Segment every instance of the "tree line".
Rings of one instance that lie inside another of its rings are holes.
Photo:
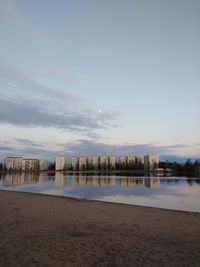
[[[168,169],[166,168],[172,169],[173,173],[176,174],[183,174],[196,173],[200,173],[200,160],[198,160],[192,161],[191,159],[187,159],[184,163],[179,163],[175,161],[174,162],[166,161],[160,161],[159,164],[159,168],[161,168]]]

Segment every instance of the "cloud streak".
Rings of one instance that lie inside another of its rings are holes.
[[[78,140],[77,142],[69,144],[67,144],[68,150],[73,151],[74,154],[93,155],[109,155],[113,154],[118,156],[123,154],[130,155],[140,155],[140,156],[153,153],[154,154],[168,154],[176,149],[186,148],[184,147],[186,146],[181,144],[177,145],[163,146],[158,146],[151,144],[123,144],[115,145],[102,143],[92,140]]]
[[[62,154],[67,155],[68,159],[74,156],[83,155],[114,155],[117,157],[124,154],[129,155],[133,155],[142,156],[151,153],[155,153],[160,155],[161,159],[166,160],[166,159],[174,161],[182,161],[186,159],[185,157],[175,156],[174,150],[180,150],[186,146],[182,144],[177,145],[161,146],[156,146],[152,144],[143,144],[139,145],[131,144],[126,144],[114,145],[102,143],[98,142],[94,140],[78,140],[77,142],[53,144],[49,144],[41,142],[37,142],[27,139],[17,138],[9,144],[5,143],[0,143],[0,157],[4,157],[6,155],[18,155],[26,157],[40,158],[55,159],[56,155]]]
[[[80,80],[80,75],[74,72],[73,72],[70,70],[56,66],[49,68],[47,72],[50,77],[57,78],[67,81],[72,80]]]
[[[1,0],[0,3],[0,18],[1,28],[7,31],[13,32],[11,31],[17,30],[23,32],[33,34],[31,35],[37,36],[41,33],[43,34],[48,30],[41,27],[36,27],[30,19],[24,15],[22,13],[14,4],[13,1],[9,0]]]
[[[0,123],[6,123],[18,126],[22,126],[35,127],[39,126],[46,127],[52,127],[74,131],[88,131],[90,132],[97,129],[107,129],[116,125],[115,121],[116,117],[114,113],[106,112],[100,114],[98,111],[93,108],[82,98],[64,92],[56,89],[52,89],[41,85],[24,76],[23,74],[15,69],[10,69],[0,68]]]

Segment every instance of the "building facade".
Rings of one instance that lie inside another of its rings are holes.
[[[49,164],[47,160],[41,160],[39,161],[40,169],[41,171],[45,171],[48,170]]]
[[[73,170],[79,170],[79,157],[73,157],[72,160],[72,166]]]
[[[8,170],[13,170],[18,171],[22,170],[22,164],[23,158],[21,157],[6,157],[4,160],[4,165],[7,171]]]
[[[109,156],[108,159],[108,168],[112,170],[116,169],[115,168],[116,161],[115,160],[115,156]]]
[[[120,155],[119,161],[119,165],[120,163],[121,168],[125,168],[127,165],[127,156],[123,155],[121,157]]]
[[[6,157],[4,160],[4,165],[7,170],[25,171],[35,171],[44,170],[48,170],[48,162],[47,160],[29,159],[25,159],[22,157]]]
[[[152,171],[156,168],[158,167],[159,163],[159,157],[160,156],[156,155],[150,154],[152,155],[148,155],[144,156],[144,169],[148,171]]]
[[[89,170],[93,170],[93,158],[94,157],[91,156],[87,157],[87,164],[86,169]]]
[[[87,157],[79,157],[79,170],[83,170],[82,171],[87,169]]]
[[[40,161],[37,159],[22,159],[22,170],[25,171],[39,171],[40,169]]]
[[[104,170],[108,168],[108,164],[109,160],[108,162],[108,157],[104,156],[100,156],[99,159],[99,166],[101,170]]]
[[[93,156],[93,168],[94,170],[98,170],[99,168],[99,157],[97,156]]]
[[[57,157],[56,158],[56,171],[62,171],[67,169],[67,160],[65,156],[59,156]]]
[[[73,157],[72,160],[72,164],[73,170],[100,170],[115,169],[115,157],[113,156],[91,156],[85,157],[87,156],[82,157],[82,156],[80,157]]]
[[[130,155],[126,156],[128,155],[123,155],[121,156],[120,156],[119,160],[119,164],[121,169],[140,169],[141,167],[142,162],[142,158],[137,156]]]

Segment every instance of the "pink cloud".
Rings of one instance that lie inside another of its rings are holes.
[[[40,27],[36,27],[30,19],[21,12],[13,2],[12,0],[1,0],[0,3],[0,23],[4,29],[5,28],[8,32],[8,30],[13,30],[20,29],[23,31],[25,31],[35,35],[40,34],[38,33],[43,33],[47,31],[48,30]]]
[[[48,75],[52,77],[61,79],[66,80],[78,80],[80,79],[80,75],[79,74],[67,69],[56,66],[54,67],[53,67],[49,69],[48,70]]]

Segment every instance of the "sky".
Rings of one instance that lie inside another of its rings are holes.
[[[116,155],[127,154],[132,155],[159,154],[162,159],[196,159],[200,158],[200,50],[200,0],[124,0],[95,1],[89,0],[47,0],[43,1],[25,0],[0,0],[0,159],[10,155],[20,155],[26,157],[53,159],[56,155],[63,154],[70,157],[78,155]]]

